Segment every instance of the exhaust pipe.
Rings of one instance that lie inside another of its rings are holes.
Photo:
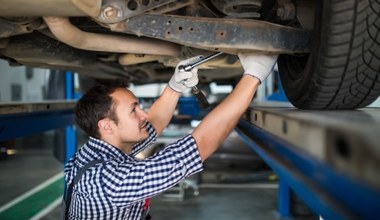
[[[64,17],[77,16],[88,16],[95,17],[99,15],[101,8],[102,0],[42,0],[1,0],[0,15],[3,17],[13,17],[36,16],[60,16]]]
[[[148,38],[129,36],[117,36],[93,33],[85,32],[71,24],[68,18],[58,17],[42,17],[55,37],[62,42],[76,48],[85,50],[109,52],[124,53],[146,54],[155,55],[178,56],[180,52],[180,46],[177,44]]]

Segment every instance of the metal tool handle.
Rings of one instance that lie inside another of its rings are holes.
[[[207,109],[210,105],[207,99],[203,93],[196,87],[198,86],[193,86],[192,88],[192,92],[196,97],[201,104],[202,108]],[[189,65],[185,66],[181,65],[180,67],[179,65],[179,70],[182,71],[191,71],[192,68],[187,68],[187,69],[185,68],[191,66]]]
[[[223,54],[223,52],[219,52],[210,55],[206,57],[203,57],[199,60],[193,63],[192,63],[186,65],[182,65],[178,67],[180,71],[190,71],[195,67],[200,65],[222,54]],[[197,87],[198,86],[194,86],[193,88],[192,86],[192,92],[196,97],[201,104],[202,108],[206,109],[209,108],[210,105],[206,97]]]
[[[193,87],[192,88],[192,92],[196,97],[201,104],[202,108],[206,109],[210,107],[210,105],[205,95],[195,86]]]
[[[182,65],[178,67],[180,69],[178,70],[190,71],[195,67],[200,65],[224,53],[222,52],[217,52],[219,53],[215,53],[210,55],[206,57],[202,57],[200,60],[193,62],[195,63],[191,63],[186,65]]]

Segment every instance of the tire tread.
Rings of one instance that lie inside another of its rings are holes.
[[[297,100],[293,101],[297,107],[319,109],[350,109],[364,107],[368,105],[380,95],[380,36],[379,32],[380,22],[379,12],[380,4],[379,0],[335,0],[326,2],[325,10],[331,10],[327,12],[327,21],[322,27],[322,31],[326,33],[326,38],[322,39],[317,61],[318,68],[314,68],[315,74],[313,74],[315,85],[307,90],[307,94]]]

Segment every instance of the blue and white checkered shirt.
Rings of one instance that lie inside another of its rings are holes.
[[[202,162],[194,139],[190,134],[169,145],[152,156],[142,160],[135,159],[136,154],[140,152],[156,140],[157,136],[156,132],[152,125],[148,123],[149,138],[134,146],[130,155],[124,153],[118,149],[101,140],[91,137],[87,143],[69,160],[65,167],[65,178],[67,185],[72,182],[79,169],[92,160],[100,159],[105,161],[90,168],[81,178],[75,186],[73,190],[71,205],[69,212],[69,219],[130,219],[137,220],[141,219],[145,199],[149,198],[160,193],[173,186],[185,178],[203,169]]]

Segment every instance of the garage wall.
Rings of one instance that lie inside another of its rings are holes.
[[[48,79],[49,74],[49,70],[23,67],[10,67],[6,61],[0,59],[0,102],[4,103],[5,102],[15,101],[30,102],[42,101],[43,99],[44,89]]]

